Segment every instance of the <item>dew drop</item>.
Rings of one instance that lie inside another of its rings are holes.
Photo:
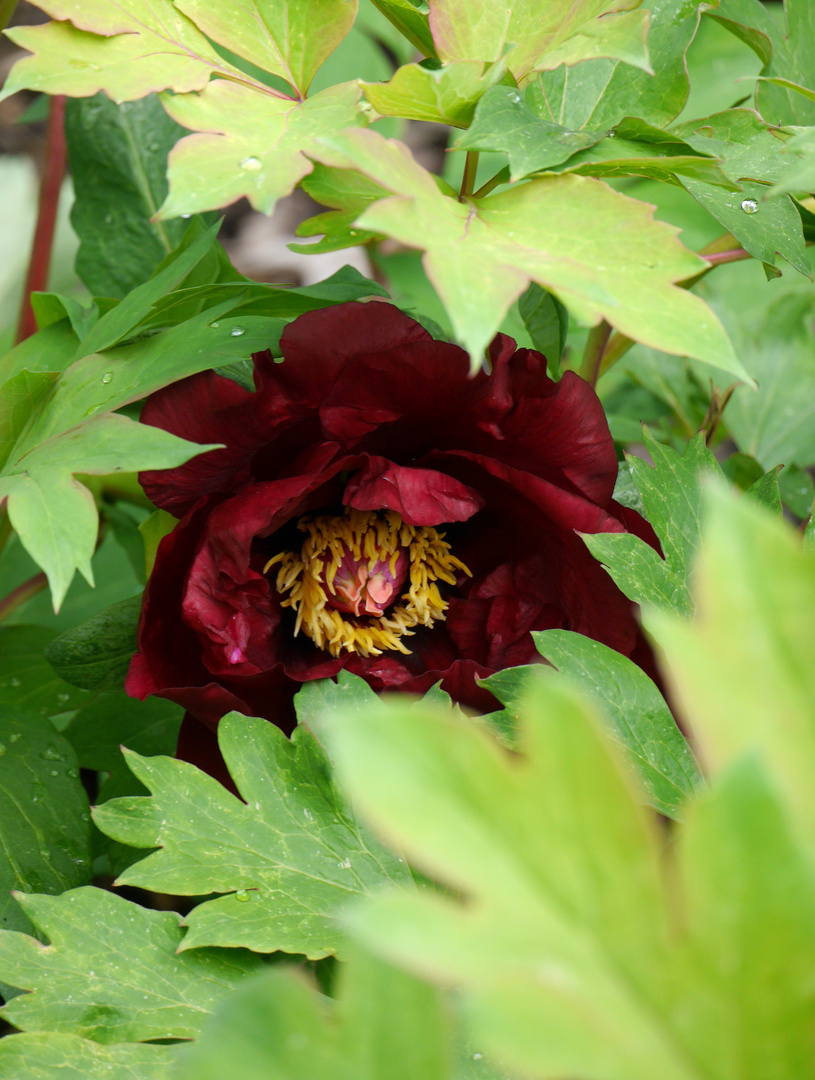
[[[10,743],[15,743],[21,738],[21,734],[18,732],[10,733],[9,740]]]
[[[243,159],[240,163],[241,168],[248,171],[259,171],[262,167],[262,162],[256,157],[250,156]]]
[[[515,103],[520,103],[521,99],[520,95],[516,92],[512,92],[507,95],[509,100]]]
[[[6,749],[5,745],[1,744],[0,745],[0,756],[2,756],[6,753]]]
[[[186,220],[191,218],[192,214],[188,212],[189,213],[184,213],[180,215],[182,219]]]
[[[314,817],[312,813],[309,809],[305,808],[304,807],[303,812],[304,817],[309,821],[313,821]]]
[[[12,676],[9,681],[9,685],[15,688],[20,686],[20,680],[16,676]]]
[[[753,199],[746,199],[741,202],[741,210],[747,214],[752,215],[758,212],[758,203]]]
[[[102,384],[107,385],[112,380],[113,376],[112,372],[107,372],[102,375],[101,380]]]
[[[67,693],[61,693],[57,695],[58,701],[63,704],[67,703],[70,699],[70,695]]]
[[[48,747],[42,752],[41,757],[44,759],[54,761],[63,761],[65,760],[64,756],[57,751],[50,747]]]
[[[351,869],[351,862],[349,857],[346,857],[346,859],[339,863],[338,862],[338,866],[343,869]]]
[[[478,1052],[477,1052],[472,1055],[473,1060],[481,1060],[483,1057],[482,1053]]]
[[[56,777],[60,775],[59,774],[58,770],[52,770],[51,769],[50,774],[52,777]]]
[[[235,337],[239,337],[244,335],[246,331],[243,327],[236,326],[232,328],[230,332],[230,336]]]
[[[237,901],[243,903],[249,901],[249,893],[245,890],[239,890],[235,893],[235,897]]]

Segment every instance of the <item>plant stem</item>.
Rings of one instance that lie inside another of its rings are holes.
[[[477,171],[479,151],[467,151],[461,187],[459,195],[459,201],[462,201],[473,194],[473,190]]]
[[[45,573],[40,572],[22,583],[0,600],[0,623],[4,620],[15,610],[47,587],[48,582]]]
[[[593,387],[596,385],[601,370],[601,366],[612,328],[606,320],[602,320],[598,325],[592,328],[589,332],[583,355],[579,375]]]
[[[38,215],[15,339],[15,343],[21,342],[36,331],[36,323],[30,301],[31,293],[44,290],[47,286],[60,193],[66,165],[67,151],[64,130],[65,97],[60,95],[51,96],[46,141],[46,148],[39,194]]]
[[[14,14],[17,4],[17,0],[0,0],[0,32],[2,32],[9,24]]]

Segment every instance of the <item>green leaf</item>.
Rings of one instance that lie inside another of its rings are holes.
[[[48,644],[45,651],[45,657],[59,676],[69,683],[87,690],[107,690],[121,687],[132,657],[137,650],[137,628],[142,598],[137,596],[117,603],[93,616],[85,622],[61,634]]]
[[[87,694],[59,678],[44,657],[45,650],[56,635],[54,631],[45,627],[30,625],[0,626],[0,705],[38,713],[43,716],[55,716],[75,709],[84,703]]]
[[[550,121],[539,112],[539,102],[530,87],[523,95],[512,87],[496,86],[487,92],[476,107],[474,121],[468,130],[455,141],[456,148],[462,150],[501,151],[508,154],[512,181],[566,161],[576,153],[600,141],[606,134],[606,130],[594,131],[576,131]]]
[[[166,511],[160,509],[155,511],[138,526],[142,538],[144,549],[145,577],[149,578],[154,566],[159,542],[174,529],[178,520]]]
[[[149,910],[104,890],[88,887],[72,890],[57,897],[17,894],[17,899],[32,922],[51,943],[46,947],[32,937],[12,932],[0,933],[0,976],[10,984],[30,991],[11,1000],[2,1010],[3,1017],[19,1029],[78,1034],[104,1044],[195,1037],[205,1016],[251,972],[258,968],[260,959],[242,950],[197,949],[181,955],[176,952],[184,937],[178,914]]]
[[[366,98],[380,114],[447,124],[458,127],[467,127],[472,120],[476,105],[480,98],[503,77],[503,65],[495,64],[485,72],[483,63],[476,61],[459,61],[437,69],[429,69],[417,63],[402,66],[394,74],[389,82],[384,84],[361,83]]]
[[[776,467],[755,480],[747,489],[745,493],[760,505],[780,516],[782,512],[781,492],[778,477],[781,466]]]
[[[482,199],[459,202],[441,192],[430,175],[416,163],[405,146],[385,140],[374,131],[356,131],[322,141],[326,151],[314,152],[326,165],[355,168],[394,194],[364,210],[357,223],[425,251],[424,266],[448,311],[456,333],[476,367],[511,304],[532,280],[552,291],[577,318],[592,325],[604,318],[627,335],[673,353],[683,353],[735,371],[741,368],[718,321],[699,299],[673,283],[698,272],[703,260],[680,246],[672,229],[652,219],[650,208],[615,192],[602,183],[582,177],[544,177]],[[595,214],[610,226],[602,231],[586,231],[586,221]]]
[[[785,166],[778,181],[769,192],[770,196],[786,192],[815,191],[815,126],[801,130],[786,142],[782,150]]]
[[[660,692],[650,678],[632,661],[611,649],[573,632],[553,630],[533,634],[538,651],[573,685],[578,687],[593,700],[608,723],[607,730],[626,755],[637,772],[646,790],[649,802],[662,813],[672,817],[681,816],[684,802],[702,782],[699,769]],[[483,684],[494,693],[512,716],[517,716],[530,679],[539,677],[539,667],[508,668],[485,679]]]
[[[793,464],[784,468],[779,477],[780,496],[784,503],[795,516],[801,519],[805,519],[809,516],[815,492],[815,485],[809,472],[801,469]]]
[[[178,1080],[233,1080],[236,1060],[241,1062],[241,1080],[410,1080],[448,1080],[450,1052],[447,1025],[437,990],[358,951],[339,972],[339,987],[335,998],[324,997],[295,970],[272,969],[244,984],[205,1025],[200,1040],[180,1052]]]
[[[149,278],[159,261],[176,247],[186,227],[184,222],[151,222],[167,193],[166,162],[168,152],[184,131],[168,117],[155,95],[117,106],[102,93],[86,100],[69,100],[66,109],[66,131],[75,196],[70,219],[80,241],[76,264],[77,272],[94,295],[122,297]]]
[[[290,741],[268,721],[231,713],[220,722],[218,732],[220,748],[245,804],[218,783],[186,762],[127,754],[132,772],[153,792],[153,798],[114,800],[95,810],[94,820],[104,833],[130,846],[162,848],[125,871],[118,882],[183,895],[230,893],[196,906],[185,921],[189,930],[182,949],[211,945],[244,946],[262,952],[281,950],[318,958],[342,949],[344,938],[335,918],[348,901],[392,881],[411,881],[408,869],[360,829],[333,787],[325,758],[308,730],[299,727]]]
[[[811,782],[815,761],[815,671],[810,661],[810,645],[815,636],[815,552],[805,551],[790,528],[749,500],[735,500],[724,489],[711,487],[706,498],[706,538],[695,573],[695,594],[699,613],[693,625],[684,625],[667,613],[653,613],[652,621],[668,660],[667,670],[678,705],[693,728],[704,761],[717,771],[748,749],[759,748],[794,811],[810,847],[815,847],[815,800]]]
[[[432,58],[436,56],[432,35],[430,30],[426,4],[418,4],[408,0],[371,0],[374,5],[415,47],[423,56]]]
[[[572,74],[566,66],[545,74],[532,85],[541,102],[540,115],[571,129],[608,129],[614,127],[626,116],[635,116],[657,126],[664,126],[681,112],[688,95],[688,78],[685,63],[685,55],[698,27],[700,5],[693,0],[649,0],[650,26],[647,43],[654,75],[611,60],[593,60],[581,65],[578,71]]]
[[[251,63],[282,78],[304,97],[316,71],[353,26],[357,10],[357,0],[266,0],[176,0],[176,7],[187,15],[203,33]]]
[[[719,0],[718,6],[704,11],[705,16],[719,23],[751,48],[765,65],[770,63],[773,51],[772,39],[775,35],[775,25],[772,13],[758,0]]]
[[[544,16],[534,0],[519,2],[493,2],[485,0],[434,0],[431,23],[437,54],[442,61],[475,60],[494,62],[505,56],[508,69],[518,81],[536,71],[553,69],[562,64],[569,65],[600,56],[621,59],[650,71],[644,40],[648,25],[646,13],[625,10],[637,6],[637,0],[553,0],[547,7]]]
[[[10,707],[2,703],[0,710],[0,817],[3,823],[0,857],[0,925],[6,929],[29,930],[30,924],[9,893],[13,889],[58,893],[84,883],[90,879],[90,822],[87,796],[79,780],[76,758],[71,746],[40,713]]]
[[[519,300],[519,310],[525,326],[536,349],[546,356],[550,372],[558,375],[568,331],[568,313],[561,303],[553,296],[534,283],[522,295]]]
[[[36,1032],[32,1034],[18,1034],[4,1038],[0,1044],[0,1076],[22,1080],[52,1080],[56,1075],[62,1080],[167,1080],[172,1080],[177,1053],[176,1047],[147,1044],[126,1044],[107,1046],[74,1035]]]
[[[29,372],[48,372],[64,370],[73,360],[78,340],[68,318],[64,318],[58,322],[48,325],[11,349],[0,358],[0,383],[4,383],[25,370]]]
[[[59,610],[76,569],[93,585],[93,576],[90,561],[96,542],[98,516],[91,492],[71,476],[73,472],[96,474],[177,466],[210,446],[199,446],[153,427],[139,424],[122,415],[106,414],[89,420],[26,450],[26,435],[20,439],[0,478],[0,499],[8,497],[8,516],[27,551],[48,576],[55,610]]]
[[[614,752],[582,703],[554,679],[532,681],[523,714],[520,753],[509,755],[466,717],[392,702],[359,713],[325,716],[321,726],[342,780],[376,826],[454,889],[455,896],[393,891],[350,912],[347,920],[357,938],[383,956],[462,994],[476,1044],[525,1075],[660,1080],[759,1080],[771,1073],[782,1080],[811,1076],[812,966],[815,959],[815,932],[811,915],[815,886],[811,863],[789,831],[784,808],[759,761],[741,761],[689,810],[688,824],[679,826],[672,846],[656,840],[655,821],[642,818]]]
[[[645,514],[659,538],[663,552],[663,559],[644,541],[632,534],[583,535],[584,541],[593,555],[602,562],[616,583],[628,597],[638,603],[687,616],[694,612],[690,589],[690,574],[700,537],[700,482],[703,474],[720,472],[717,462],[705,445],[703,433],[690,440],[682,457],[675,450],[658,442],[644,428],[643,441],[655,465],[652,469],[641,459],[629,455],[628,461],[643,502]]]
[[[367,242],[372,239],[377,238],[377,234],[352,227],[364,207],[388,194],[386,190],[358,173],[350,170],[329,168],[316,164],[312,172],[303,179],[301,186],[315,201],[338,211],[319,214],[301,223],[295,231],[298,236],[324,235],[324,240],[312,245],[288,244],[290,250],[306,253],[315,253],[319,251],[331,251]]]
[[[11,41],[34,54],[16,62],[0,94],[0,101],[21,89],[39,90],[49,94],[65,94],[75,97],[88,97],[102,91],[118,103],[139,98],[152,92],[170,89],[177,93],[204,89],[213,73],[263,87],[222,59],[207,39],[170,0],[129,0],[127,5],[112,5],[103,0],[84,0],[79,8],[73,0],[41,0],[39,5],[58,21],[39,26],[18,26],[6,32]]]
[[[768,121],[780,126],[786,124],[809,125],[815,123],[815,102],[801,95],[794,87],[815,87],[815,61],[808,43],[815,39],[815,12],[808,0],[786,0],[784,7],[785,19],[779,24],[773,20],[775,31],[772,35],[773,54],[771,63],[762,70],[762,75],[769,78],[786,80],[792,87],[775,86],[771,81],[758,82],[756,96],[759,110]]]
[[[0,389],[0,459],[0,470],[5,465],[30,416],[58,376],[55,372],[32,372],[23,370],[5,383]]]
[[[185,137],[172,152],[169,159],[169,194],[159,212],[160,220],[228,205],[245,195],[256,209],[269,214],[278,199],[291,193],[300,180],[310,172],[313,166],[306,155],[321,137],[364,121],[358,107],[360,87],[351,82],[327,89],[302,103],[262,94],[243,85],[223,79],[214,81],[200,94],[165,96],[161,99],[172,119],[198,133]]]

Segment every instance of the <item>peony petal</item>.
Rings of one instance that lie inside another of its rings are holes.
[[[398,512],[406,523],[415,526],[436,526],[444,523],[466,521],[484,506],[484,501],[476,491],[447,474],[434,470],[397,465],[388,459],[366,455],[364,467],[353,475],[343,494],[343,503],[359,510],[389,509]]]

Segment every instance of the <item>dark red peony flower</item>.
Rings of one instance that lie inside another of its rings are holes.
[[[147,592],[126,690],[135,697],[161,694],[211,726],[229,709],[265,717],[287,729],[293,724],[292,696],[303,682],[351,670],[376,688],[424,692],[438,681],[458,702],[488,710],[495,702],[475,681],[503,667],[539,660],[529,632],[554,627],[576,630],[631,656],[643,643],[629,603],[576,534],[631,530],[656,545],[653,533],[641,517],[611,500],[618,466],[604,413],[592,388],[570,371],[557,384],[547,376],[544,358],[500,334],[491,347],[492,373],[468,377],[468,357],[459,347],[434,340],[420,325],[387,303],[350,303],[304,314],[284,330],[280,363],[267,352],[255,355],[256,393],[209,371],[153,394],[141,419],[190,440],[226,444],[176,469],[142,474],[142,483],[154,503],[182,519],[161,543]]]

